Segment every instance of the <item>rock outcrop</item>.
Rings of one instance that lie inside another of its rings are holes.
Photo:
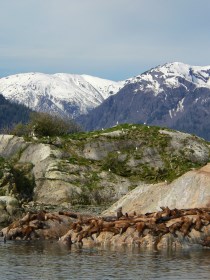
[[[22,213],[18,200],[16,198],[9,196],[0,196],[0,226],[4,226],[10,223],[19,217]]]
[[[103,212],[103,215],[113,215],[120,206],[124,212],[128,212],[135,211],[143,214],[149,212],[159,211],[161,206],[162,207],[176,208],[180,209],[184,208],[203,207],[210,207],[210,164],[207,165],[197,170],[193,170],[186,173],[177,179],[170,183],[165,182],[156,184],[147,184],[141,185],[136,188],[127,194],[115,203],[109,208]]]
[[[143,184],[151,183],[171,181],[193,168],[205,165],[209,159],[209,144],[198,137],[183,133],[165,129],[143,125],[125,125],[114,127],[108,130],[103,130],[90,133],[82,133],[61,138],[56,137],[52,138],[46,137],[41,139],[31,138],[27,141],[22,138],[9,135],[0,135],[0,195],[14,196],[22,200],[32,200],[37,203],[46,204],[63,205],[63,206],[79,204],[85,205],[89,204],[110,205],[138,186],[144,192],[148,187]],[[10,163],[6,167],[1,164],[1,158]],[[159,185],[164,190],[164,182],[154,186],[153,193]],[[160,192],[163,196],[170,185],[166,184],[164,192]],[[197,180],[197,189],[201,188],[201,182]]]
[[[2,234],[4,237],[4,241],[9,240],[52,239],[59,240],[60,244],[70,246],[73,244],[85,245],[89,246],[96,245],[112,245],[116,246],[129,245],[141,247],[158,249],[163,248],[172,248],[198,245],[206,247],[210,247],[209,236],[210,238],[210,208],[172,209],[163,206],[161,211],[137,215],[134,211],[132,214],[126,213],[123,216],[122,209],[118,209],[117,216],[101,217],[82,215],[78,213],[68,212],[48,213],[45,211],[34,213],[29,212],[20,219],[14,222],[2,230]]]

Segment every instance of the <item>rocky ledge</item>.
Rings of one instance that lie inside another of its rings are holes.
[[[69,246],[73,244],[86,245],[113,245],[117,246],[128,245],[136,246],[146,248],[153,248],[158,249],[166,247],[171,248],[190,246],[197,245],[206,247],[210,247],[210,208],[175,209],[170,209],[167,207],[162,207],[161,211],[143,214],[129,213],[123,214],[120,207],[115,216],[103,216],[99,217],[95,216],[82,215],[78,213],[68,212],[49,213],[42,211],[35,213],[28,213],[19,220],[14,222],[2,230],[2,234],[5,240],[10,239],[14,240],[19,239],[54,239],[59,240],[59,243]]]

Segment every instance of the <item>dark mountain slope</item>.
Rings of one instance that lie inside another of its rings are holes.
[[[128,81],[126,85],[115,95],[110,97],[106,100],[98,107],[93,110],[86,116],[81,116],[78,120],[86,130],[92,130],[110,127],[119,123],[144,123],[148,125],[154,125],[163,126],[195,134],[210,141],[210,98],[209,77],[210,71],[195,68],[194,72],[185,65],[184,72],[183,68],[176,70],[177,65],[174,63],[153,69]]]
[[[32,111],[32,110],[23,105],[15,103],[13,103],[7,100],[0,94],[0,131],[1,131],[5,128],[9,128],[13,126],[15,123],[19,123],[20,122],[25,123],[29,120],[29,116]]]

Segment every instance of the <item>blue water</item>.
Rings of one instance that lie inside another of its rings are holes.
[[[68,279],[139,279],[198,279],[210,279],[210,249],[189,249],[175,250],[170,251],[164,250],[158,251],[142,250],[138,248],[123,247],[119,248],[109,247],[96,247],[90,248],[84,247],[80,248],[75,245],[68,249],[59,245],[57,242],[43,241],[8,241],[5,245],[1,240],[0,245],[0,280],[37,279],[41,280]]]

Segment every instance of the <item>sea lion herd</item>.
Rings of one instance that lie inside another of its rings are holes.
[[[159,240],[166,234],[172,234],[174,238],[177,238],[180,233],[184,238],[187,237],[191,238],[190,234],[193,229],[198,232],[203,232],[203,228],[210,225],[210,208],[174,209],[169,209],[169,207],[161,207],[161,211],[143,214],[138,214],[134,211],[133,213],[123,213],[122,206],[116,210],[116,215],[112,216],[90,216],[68,211],[61,211],[57,213],[48,213],[45,211],[40,211],[36,213],[29,212],[19,220],[12,223],[6,228],[1,231],[4,236],[4,240],[9,239],[35,239],[40,237],[35,233],[39,230],[46,228],[46,222],[50,220],[55,221],[60,224],[64,223],[63,216],[68,216],[72,221],[68,232],[60,238],[60,242],[70,245],[73,243],[77,243],[82,244],[84,239],[96,239],[102,232],[110,232],[114,236],[122,236],[131,227],[137,234],[139,243],[142,238],[148,235],[152,235]],[[201,240],[201,245],[206,246],[210,246],[210,237],[205,235],[205,239]]]
[[[138,234],[138,238],[144,237],[147,235],[151,235],[155,237],[159,240],[162,236],[168,233],[173,235],[174,238],[178,237],[178,231],[185,238],[186,236],[190,238],[190,232],[194,229],[195,231],[202,232],[203,227],[210,225],[210,208],[177,209],[169,209],[169,207],[161,207],[161,211],[150,213],[136,215],[136,211],[131,214],[123,213],[121,207],[116,211],[116,216],[104,217],[96,217],[84,218],[79,215],[76,221],[71,226],[69,232],[61,239],[65,244],[65,239],[70,243],[82,243],[84,238],[93,238],[94,233],[96,238],[103,232],[112,232],[114,237],[116,235],[121,235],[126,232],[128,228],[133,228]],[[141,239],[137,240],[140,242]]]

